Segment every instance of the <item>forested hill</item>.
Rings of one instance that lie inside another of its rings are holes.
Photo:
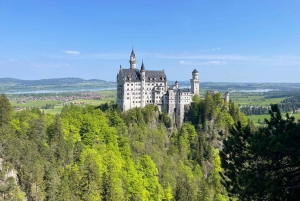
[[[30,80],[23,80],[11,78],[0,78],[0,90],[1,92],[5,92],[10,91],[8,92],[27,90],[47,90],[54,89],[75,88],[88,88],[115,87],[115,82],[110,82],[102,80],[94,79],[86,80],[79,78],[56,78],[52,79]]]
[[[19,112],[13,112],[9,102],[5,95],[0,96],[0,156],[1,160],[0,177],[0,197],[6,200],[22,200],[26,197],[27,201],[40,200],[58,201],[67,200],[77,201],[82,200],[90,201],[95,200],[174,200],[182,201],[192,200],[213,200],[218,201],[229,200],[226,190],[221,184],[221,165],[218,153],[222,146],[222,140],[228,136],[228,130],[235,122],[239,121],[245,126],[249,124],[245,116],[234,103],[225,103],[220,93],[214,94],[207,94],[204,101],[196,96],[189,112],[183,125],[176,127],[166,113],[160,113],[155,105],[149,105],[144,108],[137,108],[121,113],[116,105],[105,104],[97,107],[92,106],[78,107],[74,105],[64,106],[60,115],[43,114],[36,108]]]

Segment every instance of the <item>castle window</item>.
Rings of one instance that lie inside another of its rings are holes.
[[[134,104],[134,101],[133,102]]]
[[[129,84],[126,85],[129,86]]]
[[[133,86],[133,84],[130,85]]]

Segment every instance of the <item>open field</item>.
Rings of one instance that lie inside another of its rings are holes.
[[[91,91],[73,92],[45,93],[41,94],[37,93],[25,94],[10,94],[9,96],[11,104],[17,111],[24,108],[39,107],[40,110],[46,113],[55,114],[60,113],[62,108],[64,104],[74,104],[80,106],[84,106],[88,104],[96,106],[104,103],[111,102],[111,101],[115,102],[116,98],[116,90],[103,90],[99,91]],[[41,109],[47,105],[52,105],[55,107],[52,109]]]
[[[260,122],[264,122],[264,119],[269,119],[270,117],[270,115],[269,114],[265,114],[263,115],[255,115],[247,116],[247,118],[251,120],[254,124],[256,126],[260,126],[263,124],[259,124],[258,121],[260,118]]]
[[[82,103],[92,105],[96,105],[94,106],[98,105],[108,102],[114,101],[115,103],[116,98],[114,97],[106,97],[108,98],[104,98],[100,100],[92,100],[80,99],[67,102],[65,103],[70,103],[77,104]]]
[[[71,103],[75,104],[79,106],[85,106],[86,104],[91,105],[97,106],[101,104],[113,101],[115,102],[115,98],[113,97],[109,97],[99,100],[92,100],[80,99],[67,102],[64,103]],[[42,109],[40,110],[46,113],[53,114],[58,114],[60,113],[63,106],[62,102],[61,104],[54,105],[54,109]],[[84,103],[85,104],[80,104],[80,103]]]
[[[268,119],[268,120],[270,119],[270,115],[269,114],[266,114],[262,115],[255,115],[247,116],[247,118],[251,120],[252,122],[253,120],[254,125],[256,126],[260,126],[263,124],[259,124],[258,121],[260,118],[260,122],[264,122],[264,119]],[[300,113],[297,113],[292,115],[294,118],[295,116],[295,121],[296,121],[300,120]],[[282,113],[282,117],[285,118],[285,113]]]
[[[249,95],[243,96],[243,95],[232,93],[234,94],[230,94],[230,99],[235,103],[240,105],[244,105],[261,106],[268,106],[271,104],[275,104],[282,103],[280,102],[286,98],[266,98],[262,95],[263,96],[252,95],[254,96]]]
[[[40,109],[41,111],[47,114],[51,114],[55,115],[60,113],[63,106],[62,105],[61,103],[60,105],[58,105],[54,106],[54,109]]]
[[[27,101],[25,102],[27,103],[18,103],[15,101],[11,101],[12,106],[21,107],[19,108],[28,107],[41,107],[46,105],[47,104],[53,104],[55,105],[58,104],[62,103],[54,100],[29,100]]]

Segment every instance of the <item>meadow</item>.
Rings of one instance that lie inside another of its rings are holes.
[[[247,116],[247,118],[251,120],[254,124],[255,126],[259,126],[263,125],[264,119],[270,120],[268,119],[270,119],[270,115],[269,114],[265,114],[263,115],[255,115]],[[289,116],[293,116],[295,118],[295,122],[296,121],[300,120],[300,113],[297,113],[293,114],[289,113]],[[282,117],[285,118],[286,113],[282,113]],[[260,120],[261,124],[257,122],[259,122]]]
[[[15,99],[10,101],[13,107],[16,108],[28,108],[37,107],[41,108],[47,104],[55,105],[53,109],[40,109],[42,112],[52,114],[59,114],[64,104],[74,104],[79,106],[92,105],[96,106],[105,103],[113,101],[115,101],[116,90],[105,90],[96,92],[98,95],[102,95],[104,97],[100,99],[84,99],[84,97],[72,100],[73,101],[61,101],[60,97],[58,100],[27,100],[25,99],[29,96],[21,95],[11,95],[11,97]],[[50,93],[46,96],[53,97],[53,93]],[[46,95],[42,95],[36,94],[35,96],[39,97],[40,96],[44,97]],[[16,100],[15,98],[24,99],[23,101]],[[62,96],[66,96],[66,94],[59,94],[62,98]]]
[[[42,112],[52,114],[59,114],[64,104],[74,104],[79,106],[92,105],[96,106],[108,102],[115,101],[116,90],[107,90],[103,91],[96,92],[96,93],[105,97],[99,100],[87,100],[82,98],[70,101],[43,100],[29,100],[24,103],[17,103],[17,101],[11,101],[12,106],[21,108],[40,107],[47,105],[45,104],[50,104],[54,105],[54,109],[40,109]],[[281,101],[285,99],[284,97],[280,98],[266,98],[264,93],[239,93],[231,93],[230,96],[231,101],[240,106],[242,105],[263,106],[268,106],[271,104],[276,104],[281,103]],[[269,114],[264,114],[262,115],[256,115],[246,116],[257,126],[261,126],[265,118],[269,119]],[[204,97],[206,92],[209,91],[206,89],[200,89],[200,97]],[[300,119],[300,113],[294,114],[294,116],[297,120]],[[223,94],[225,92],[220,92]],[[257,123],[260,121],[262,123]]]
[[[279,104],[287,97],[275,98],[265,98],[265,94],[263,93],[252,93],[254,94],[248,93],[234,93],[230,95],[230,97],[231,101],[240,106],[244,105],[253,106],[269,106],[272,104]],[[251,120],[254,124],[255,126],[259,126],[263,125],[264,119],[270,119],[270,115],[268,114],[264,114],[260,115],[251,115],[246,117]],[[294,114],[294,115],[296,119],[300,119],[300,114]]]
[[[232,93],[234,94],[230,94],[230,97],[231,101],[237,104],[242,105],[262,106],[268,106],[271,104],[276,104],[281,103],[281,101],[285,99],[285,97],[279,98],[265,98],[265,96],[263,95],[252,95],[246,94],[244,95],[240,93]]]
[[[80,106],[90,105],[97,106],[101,104],[113,101],[115,101],[115,98],[113,97],[107,97],[100,100],[93,100],[79,99],[71,101],[65,102],[63,103],[66,104],[74,104]],[[54,106],[54,109],[41,109],[42,112],[52,114],[58,114],[60,113],[63,106],[63,104],[61,103]],[[79,104],[82,103],[84,104]]]
[[[47,104],[54,104],[54,105],[62,103],[60,101],[50,100],[29,100],[27,101],[25,102],[27,103],[19,103],[15,101],[11,101],[11,105],[14,107],[24,108],[37,107],[41,107],[46,105]]]

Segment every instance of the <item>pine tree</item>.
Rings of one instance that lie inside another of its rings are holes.
[[[249,126],[244,127],[239,123],[231,129],[231,135],[228,139],[224,141],[224,148],[221,153],[222,165],[225,171],[223,175],[224,183],[227,189],[233,196],[236,195],[241,199],[246,200],[300,200],[300,160],[300,125],[294,122],[294,118],[287,115],[285,120],[283,119],[277,105],[271,105],[270,121],[265,120],[267,126],[261,128],[254,133]]]
[[[6,96],[7,95],[3,94],[0,97],[0,127],[5,126],[3,125],[8,125],[11,119],[11,113],[12,111],[11,106],[9,100]]]
[[[66,165],[66,160],[67,160],[66,156],[66,152],[65,145],[66,145],[62,128],[60,117],[57,114],[53,123],[48,129],[47,134],[48,132],[48,142],[50,146],[50,149],[56,161],[61,165]]]

